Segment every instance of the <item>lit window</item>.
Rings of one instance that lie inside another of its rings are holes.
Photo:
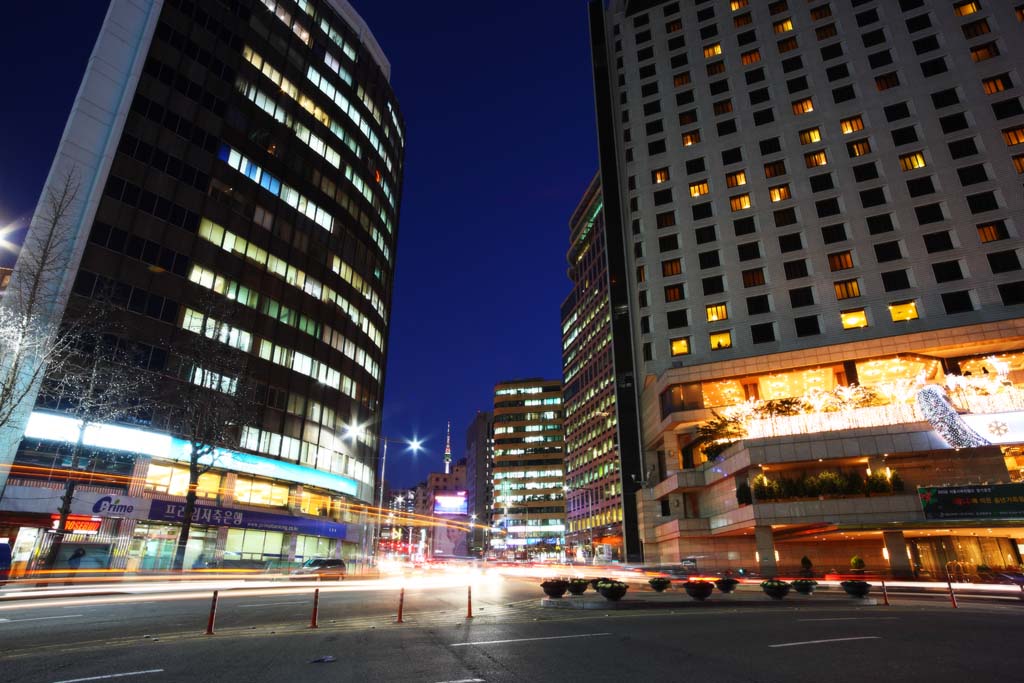
[[[766,178],[771,178],[783,175],[785,175],[787,172],[784,160],[778,160],[780,161],[771,162],[764,164],[764,173]]]
[[[787,18],[773,23],[773,29],[774,33],[779,34],[788,32],[793,30],[794,27],[791,18]]]
[[[730,5],[731,10],[734,11],[747,7],[749,3],[749,0],[731,0]]]
[[[971,58],[975,62],[984,61],[997,56],[1001,53],[994,42],[984,44],[974,47],[970,49]]]
[[[641,265],[636,267],[636,279],[637,283],[643,283],[646,281],[645,270],[645,266]]]
[[[865,311],[863,308],[840,312],[843,329],[853,329],[867,327],[868,323]]]
[[[674,87],[680,87],[686,85],[690,83],[690,76],[689,72],[682,72],[674,75],[673,80]]]
[[[997,241],[1009,238],[1009,234],[1003,221],[996,221],[977,225],[977,229],[980,241],[983,243]]]
[[[1014,155],[1012,159],[1014,166],[1018,174],[1024,174],[1024,155]]]
[[[792,110],[795,115],[803,115],[814,111],[813,103],[811,98],[806,98],[792,102]]]
[[[745,171],[737,171],[726,175],[726,182],[728,187],[735,187],[745,185],[747,181],[745,175]]]
[[[1003,91],[1012,86],[1012,82],[1011,82],[1008,74],[1002,74],[993,77],[987,78],[982,81],[984,92],[987,94],[994,94]]]
[[[902,171],[908,171],[926,167],[926,162],[922,153],[918,151],[900,155],[899,160]]]
[[[893,303],[888,306],[889,313],[892,321],[897,322],[917,319],[919,317],[916,302],[915,300]]]
[[[981,7],[980,3],[976,0],[966,0],[968,1],[956,3],[954,6],[954,14],[961,17],[970,15],[980,11]]]
[[[688,337],[672,339],[671,342],[671,356],[689,355],[690,351],[690,345]]]
[[[741,64],[746,65],[753,64],[761,61],[761,55],[759,49],[754,49],[741,54]]]
[[[693,130],[682,134],[682,143],[684,147],[691,146],[700,142],[700,135],[698,130]]]
[[[664,288],[664,296],[666,302],[671,302],[684,300],[685,296],[684,297],[683,285],[672,285]]]
[[[843,119],[840,122],[841,130],[844,135],[864,129],[864,124],[861,116],[857,115],[849,118]]]
[[[791,198],[791,193],[788,184],[784,184],[768,188],[770,199],[773,203],[789,199]]]
[[[679,258],[666,261],[662,261],[662,274],[664,277],[668,277],[682,274],[681,262]]]
[[[709,58],[723,54],[722,53],[722,49],[720,43],[714,43],[703,48],[703,54],[705,58]]]
[[[751,207],[751,203],[749,194],[743,194],[731,197],[730,198],[730,207],[733,212],[740,211]]]
[[[731,332],[727,331],[722,332],[712,333],[709,336],[710,345],[713,350],[726,349],[731,347]]]
[[[834,289],[837,300],[860,297],[859,283],[857,279],[851,279],[849,280],[834,282]]]
[[[1003,139],[1007,146],[1013,146],[1019,144],[1024,143],[1024,126],[1020,126],[1012,129],[1004,129],[1002,132]]]
[[[715,304],[706,306],[706,318],[708,322],[714,322],[728,319],[727,304],[724,303],[720,304]]]
[[[850,158],[863,156],[871,152],[870,142],[866,139],[862,139],[846,144]]]
[[[853,268],[854,266],[852,258],[852,253],[849,251],[844,251],[842,252],[833,253],[828,255],[828,260],[831,272],[834,272]]]
[[[799,131],[799,138],[802,145],[804,145],[819,142],[821,137],[819,128],[815,127]]]
[[[689,184],[689,192],[691,197],[699,197],[709,193],[709,184],[706,180],[692,183]]]
[[[668,167],[652,170],[652,181],[656,184],[661,184],[666,182],[670,180],[670,172]]]
[[[811,152],[804,155],[805,163],[808,168],[811,168],[828,165],[826,150],[820,150],[815,152]]]

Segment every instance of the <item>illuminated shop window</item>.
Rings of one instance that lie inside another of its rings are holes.
[[[888,306],[891,319],[895,322],[913,320],[919,318],[916,301],[911,300],[909,301],[893,303]]]
[[[853,329],[867,327],[868,323],[865,311],[863,308],[841,312],[841,320],[844,329]]]
[[[154,462],[150,464],[145,483],[145,490],[158,492],[176,496],[184,496],[188,493],[189,481],[189,469],[185,467],[158,464]],[[197,495],[201,498],[216,498],[219,494],[221,482],[221,475],[214,472],[207,472],[200,475],[197,484]]]

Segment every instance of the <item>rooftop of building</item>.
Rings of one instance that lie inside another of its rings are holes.
[[[327,0],[328,4],[347,22],[356,33],[368,51],[375,60],[390,83],[391,67],[390,63],[366,22],[351,5],[347,0]]]

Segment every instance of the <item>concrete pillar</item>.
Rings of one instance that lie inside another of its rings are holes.
[[[219,563],[224,559],[226,544],[229,528],[227,527],[217,527],[217,536],[213,560],[214,562]]]
[[[893,574],[897,578],[913,578],[913,569],[908,554],[908,550],[903,533],[902,531],[886,531],[882,533],[885,546],[889,555],[889,567]]]
[[[773,538],[773,532],[771,526],[755,526],[755,538],[756,550],[758,554],[759,571],[763,577],[767,578],[776,576],[777,572],[777,564],[775,556],[775,550]]]

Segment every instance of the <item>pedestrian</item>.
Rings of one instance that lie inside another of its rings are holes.
[[[68,559],[68,567],[74,570],[78,570],[81,564],[82,560],[86,554],[86,550],[79,546]]]

